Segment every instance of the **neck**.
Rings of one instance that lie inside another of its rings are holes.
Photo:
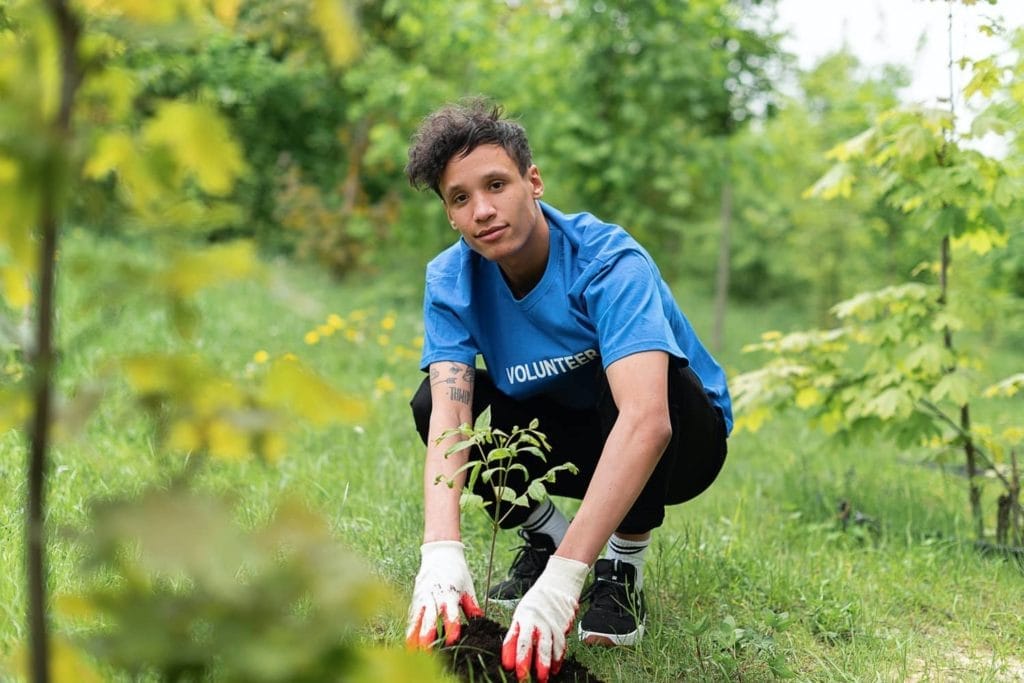
[[[527,249],[513,261],[499,262],[500,269],[515,298],[522,298],[536,286],[544,275],[548,261],[550,245],[550,236],[548,227],[545,219],[541,217],[539,226]]]
[[[526,296],[536,285],[540,280],[543,275],[543,270],[534,277],[527,279],[522,279],[514,280],[503,268],[502,273],[506,282],[516,299],[520,299]]]

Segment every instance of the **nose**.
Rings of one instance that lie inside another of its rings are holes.
[[[494,206],[488,199],[486,195],[481,195],[476,198],[473,205],[473,217],[476,222],[481,223],[487,223],[493,218],[496,212]]]

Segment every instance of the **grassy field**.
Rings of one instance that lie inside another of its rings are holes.
[[[841,446],[810,430],[794,415],[773,422],[759,432],[734,434],[725,470],[710,491],[692,503],[671,509],[649,555],[648,594],[651,610],[648,635],[637,649],[604,652],[572,644],[571,653],[608,681],[767,680],[787,671],[805,681],[988,681],[1024,679],[1024,578],[1020,567],[1004,559],[980,555],[971,544],[964,480],[918,463],[922,456],[883,442]],[[165,311],[145,296],[107,290],[96,272],[87,277],[65,270],[60,317],[63,391],[109,376],[109,361],[132,351],[199,347],[223,371],[238,378],[257,371],[261,358],[294,353],[341,389],[364,400],[370,413],[359,423],[320,429],[298,427],[280,464],[212,462],[199,478],[202,487],[238,495],[238,521],[247,527],[264,521],[285,496],[297,495],[329,517],[333,534],[365,559],[393,587],[400,603],[407,599],[419,561],[421,448],[406,403],[422,377],[417,368],[422,265],[338,284],[311,269],[271,263],[267,283],[232,284],[204,293],[198,301],[201,320],[191,341],[176,337]],[[107,380],[105,398],[81,435],[58,444],[53,454],[48,504],[50,528],[86,525],[90,500],[133,492],[166,481],[183,466],[181,457],[157,451],[149,419],[139,416],[116,378]],[[0,602],[7,617],[0,625],[4,654],[25,636],[22,525],[24,445],[20,435],[0,436],[0,471],[8,485],[0,503]],[[753,365],[738,349],[767,329],[789,329],[804,324],[799,313],[782,307],[733,308],[723,360],[732,371]],[[49,550],[51,589],[56,594],[75,591],[79,582],[77,547],[54,537]],[[122,252],[125,261],[146,263],[147,254],[77,236],[65,248],[65,258],[107,263]],[[469,517],[465,525],[469,561],[482,591],[487,534],[483,518]],[[399,645],[405,624],[399,609],[381,619],[365,639]],[[680,299],[699,329],[710,330],[709,300],[680,287]],[[1024,354],[1006,345],[983,350],[1003,370],[1021,370]],[[836,513],[841,500],[873,520],[843,529]],[[508,532],[499,537],[499,571],[503,571],[518,538]]]

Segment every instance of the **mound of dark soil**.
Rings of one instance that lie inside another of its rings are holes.
[[[459,639],[454,645],[440,648],[441,655],[451,671],[463,681],[478,683],[482,681],[500,682],[516,680],[515,673],[504,670],[501,665],[501,647],[507,629],[494,621],[483,618],[473,618],[464,625]],[[563,662],[558,674],[548,678],[551,683],[601,683],[603,682],[570,655]]]

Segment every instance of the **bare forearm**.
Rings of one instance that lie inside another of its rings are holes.
[[[609,386],[620,412],[603,448],[599,461],[580,508],[556,554],[592,565],[614,530],[618,527],[648,481],[670,440],[672,431],[667,402],[667,378],[668,356],[664,352],[654,351],[634,354],[615,361],[606,368]]]
[[[465,478],[464,473],[456,477],[454,473],[468,460],[469,451],[462,450],[445,457],[446,451],[461,439],[456,435],[437,442],[445,432],[472,421],[472,397],[476,372],[472,367],[458,363],[437,363],[430,366],[432,409],[428,431],[427,448],[424,471],[424,542],[461,539],[459,502]]]
[[[461,539],[459,501],[465,478],[464,473],[456,476],[452,487],[447,486],[447,482],[453,481],[453,473],[468,460],[468,451],[461,451],[444,458],[444,452],[458,440],[452,437],[436,445],[436,440],[447,428],[439,428],[435,431],[432,419],[431,438],[428,445],[424,473],[424,543],[439,540],[457,540]]]
[[[556,554],[592,565],[605,543],[618,526],[648,481],[671,437],[671,427],[666,423],[619,418],[609,435],[594,475],[580,507],[569,528]]]

